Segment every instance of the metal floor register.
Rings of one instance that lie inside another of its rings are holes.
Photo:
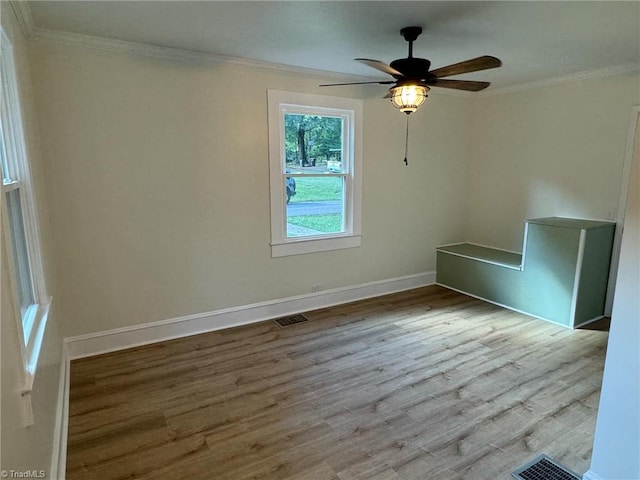
[[[582,480],[580,476],[559,464],[549,457],[543,454],[511,473],[514,478],[520,480]]]

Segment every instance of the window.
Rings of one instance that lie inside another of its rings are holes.
[[[2,171],[3,209],[3,239],[11,282],[12,291],[19,328],[24,365],[27,376],[26,390],[30,390],[44,333],[50,300],[46,295],[37,225],[37,216],[28,165],[13,54],[8,37],[2,32],[0,55],[1,96],[0,101],[0,166]]]
[[[272,254],[275,257],[360,246],[360,217],[362,169],[361,153],[362,149],[362,100],[268,90],[271,206]]]

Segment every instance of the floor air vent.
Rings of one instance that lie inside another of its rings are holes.
[[[274,320],[279,326],[283,327],[300,323],[308,321],[307,317],[301,314],[297,314],[295,315],[291,315],[275,319]]]
[[[543,454],[511,473],[514,478],[520,480],[580,480],[581,477],[563,466],[559,464],[549,457]]]

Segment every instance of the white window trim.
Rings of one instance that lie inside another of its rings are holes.
[[[269,89],[268,95],[269,151],[270,173],[271,237],[272,257],[277,257],[357,247],[361,245],[362,162],[363,101],[358,99],[281,91]],[[345,196],[345,225],[347,231],[334,234],[288,238],[286,234],[286,197],[283,183],[284,133],[283,128],[284,111],[290,112],[301,108],[305,111],[316,111],[321,114],[322,109],[341,110],[349,113],[351,119],[347,142],[351,153],[351,161],[345,177],[348,184]]]
[[[2,52],[2,68],[6,68],[6,81],[11,92],[8,103],[2,107],[2,115],[0,119],[7,128],[6,135],[11,137],[11,156],[7,160],[18,174],[19,180],[3,186],[2,211],[3,248],[5,255],[2,260],[6,263],[9,276],[13,309],[16,321],[23,363],[24,384],[22,395],[28,395],[32,389],[50,308],[51,300],[47,293],[44,275],[35,194],[32,184],[24,131],[19,89],[12,44],[4,31],[0,29],[0,48]],[[17,277],[13,260],[13,250],[6,204],[4,200],[5,191],[20,188],[21,205],[23,213],[25,235],[32,281],[34,302],[22,316],[17,290]],[[28,338],[25,338],[25,329],[22,325],[28,325]]]

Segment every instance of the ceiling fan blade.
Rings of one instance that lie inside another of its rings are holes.
[[[356,58],[355,60],[383,72],[393,76],[397,78],[403,77],[403,74],[382,61],[370,59],[362,58]]]
[[[355,85],[374,84],[392,84],[397,82],[395,81],[368,81],[364,82],[354,82],[344,83],[322,84],[318,87],[335,86]]]
[[[498,58],[490,56],[482,56],[472,59],[443,67],[430,71],[430,74],[438,78],[456,75],[494,68],[500,67],[503,63]]]
[[[478,91],[482,90],[486,88],[490,85],[490,82],[471,81],[461,80],[457,80],[441,79],[437,78],[433,80],[429,80],[426,82],[429,86],[433,86],[437,87],[446,88],[469,91]]]

